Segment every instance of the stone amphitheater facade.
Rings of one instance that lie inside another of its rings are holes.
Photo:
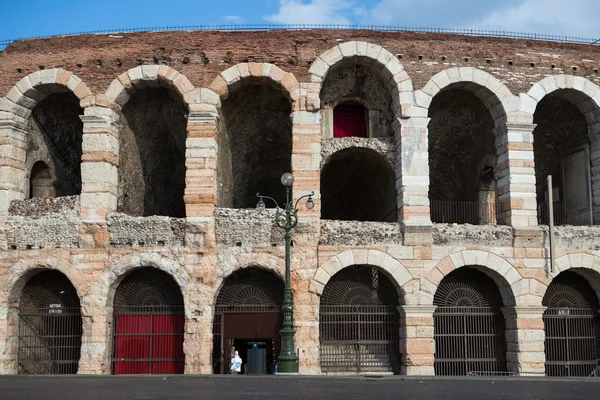
[[[575,106],[584,120],[590,144],[592,204],[600,206],[600,92],[598,71],[600,52],[596,46],[448,35],[354,31],[216,32],[208,31],[73,36],[15,42],[0,54],[0,178],[0,324],[0,374],[16,374],[19,370],[19,313],[22,294],[31,278],[44,271],[57,270],[70,280],[79,298],[82,324],[78,374],[111,374],[113,351],[113,300],[119,284],[133,271],[146,266],[166,272],[177,283],[183,296],[185,320],[184,338],[185,374],[213,374],[214,319],[216,299],[228,276],[246,267],[259,267],[284,276],[285,258],[282,235],[272,224],[273,213],[234,205],[235,179],[225,169],[223,147],[233,145],[222,141],[228,118],[245,118],[230,107],[244,90],[271,90],[289,102],[284,120],[291,132],[289,161],[295,178],[294,199],[314,191],[315,208],[309,211],[299,206],[299,223],[294,232],[291,263],[295,327],[301,374],[322,374],[320,356],[320,298],[333,276],[354,265],[370,266],[383,273],[397,289],[400,373],[414,375],[434,375],[436,355],[434,320],[436,290],[445,277],[460,269],[477,270],[493,280],[502,298],[506,346],[506,371],[545,373],[544,294],[555,278],[566,271],[575,271],[600,295],[600,230],[594,226],[556,226],[555,263],[551,269],[547,226],[538,224],[534,146],[534,115],[538,104],[548,96],[560,97]],[[468,92],[486,108],[492,121],[495,151],[493,169],[500,224],[476,225],[433,223],[430,216],[428,130],[431,103],[449,90]],[[184,210],[180,215],[137,215],[123,211],[121,181],[123,112],[131,100],[160,88],[183,103],[185,110],[182,160],[184,184],[180,189]],[[394,173],[396,213],[391,222],[321,219],[322,171],[339,152],[363,148],[384,159]],[[66,196],[31,198],[31,170],[38,160],[53,164],[47,150],[29,143],[33,119],[43,125],[42,104],[56,94],[75,96],[80,108],[81,133],[80,186]],[[332,138],[326,123],[328,105],[321,97],[329,78],[345,76],[339,69],[358,65],[377,82],[389,110],[389,134],[364,138]]]

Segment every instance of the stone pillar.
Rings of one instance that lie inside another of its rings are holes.
[[[402,374],[409,375],[435,375],[434,366],[434,356],[435,350],[433,314],[437,306],[419,305],[404,305],[398,307],[400,315],[400,351],[402,355]]]
[[[7,250],[5,227],[6,220],[10,203],[13,200],[21,200],[25,198],[26,173],[25,169],[26,151],[27,121],[14,115],[3,115],[7,113],[0,112],[0,250]]]
[[[118,127],[119,115],[112,109],[96,106],[84,108],[84,115],[80,117],[83,122],[81,177],[82,178],[81,203],[80,247],[106,247],[109,243],[106,215],[117,210],[118,165],[119,159]]]
[[[186,216],[190,218],[213,218],[216,201],[216,186],[217,134],[218,115],[215,107],[212,113],[206,110],[196,111],[192,108],[203,105],[191,105],[192,110],[188,117],[186,148],[186,183],[185,192]]]
[[[299,373],[312,375],[321,373],[320,362],[319,315],[320,293],[317,294],[314,290],[309,290],[310,280],[314,275],[318,260],[315,246],[293,246],[291,262],[292,268],[292,284],[294,307],[295,346],[299,351]]]
[[[590,149],[590,159],[591,167],[590,176],[591,180],[592,200],[593,206],[600,206],[600,124],[595,124],[588,127],[589,132],[588,136],[590,139],[591,144]],[[600,221],[595,220],[593,224],[600,224]]]
[[[518,227],[527,226],[537,226],[537,209],[533,143],[533,136],[534,124],[509,124],[495,130],[496,137],[497,161],[496,174],[498,200],[501,208],[500,219],[504,224]]]
[[[392,125],[395,133],[396,159],[396,187],[398,199],[398,205],[399,219],[403,227],[405,245],[426,245],[433,242],[431,229],[430,206],[428,195],[429,185],[429,176],[427,130],[429,118],[421,117],[415,117],[408,119],[396,119]]]
[[[299,372],[303,374],[317,374],[321,372],[319,358],[319,295],[309,292],[309,285],[318,265],[317,248],[319,237],[321,205],[320,180],[321,158],[321,120],[319,92],[320,83],[302,83],[292,96],[296,98],[292,118],[292,172],[295,178],[293,193],[295,198],[314,192],[314,208],[310,210],[306,209],[304,200],[298,204],[299,216],[298,226],[292,231],[292,239],[294,243],[291,252],[292,289],[294,297],[294,312],[295,344],[299,352]]]
[[[186,316],[184,338],[185,369],[184,374],[212,374],[213,329],[214,307],[213,302],[216,298],[211,291],[207,290],[205,285],[202,281],[201,274],[197,273],[197,279],[190,282],[185,290],[185,311]],[[193,266],[195,271],[199,271],[206,268],[201,266],[209,260],[202,260],[194,255],[190,255],[185,258],[197,258]]]
[[[108,324],[108,316],[106,312],[106,300],[99,296],[90,295],[83,297],[81,302],[82,320],[82,337],[81,352],[78,369],[77,373],[85,375],[90,374],[110,374],[112,369],[110,351],[113,345],[113,337]]]
[[[545,359],[544,344],[545,338],[544,325],[542,317],[546,307],[518,307],[507,307],[502,309],[506,321],[507,369],[510,371],[526,373],[545,373]]]
[[[304,206],[299,204],[299,210],[301,218],[306,218],[320,220],[321,201],[320,188],[321,148],[321,136],[320,113],[318,109],[311,111],[294,111],[292,115],[293,124],[292,129],[292,136],[293,140],[292,151],[292,172],[295,178],[293,196],[297,198],[313,191],[315,192],[314,198],[315,206],[313,210],[307,210]]]

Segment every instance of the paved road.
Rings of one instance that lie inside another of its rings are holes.
[[[529,380],[493,380],[481,378],[439,379],[425,378],[421,379],[381,378],[283,377],[235,377],[193,376],[171,377],[43,377],[0,376],[0,400],[44,400],[49,399],[66,400],[171,399],[226,399],[230,400],[253,399],[281,400],[286,399],[373,399],[377,400],[392,399],[416,399],[420,400],[453,399],[502,400],[523,399],[600,399],[600,379],[562,381],[549,379]]]

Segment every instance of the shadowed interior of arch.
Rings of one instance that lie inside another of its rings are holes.
[[[346,131],[344,137],[349,136],[380,137],[393,137],[392,123],[394,119],[391,97],[384,81],[373,65],[373,60],[362,57],[354,57],[342,61],[331,68],[321,86],[320,99],[325,109],[333,109],[333,123],[334,131]],[[354,110],[350,115],[342,116],[339,110],[350,105],[361,105],[365,107],[362,117]],[[331,137],[343,137],[335,136],[335,132],[331,132]],[[360,127],[354,125],[366,125]]]
[[[585,116],[575,104],[586,104],[586,108],[594,102],[578,91],[565,89],[561,89],[543,97],[537,105],[534,115],[534,123],[536,127],[533,132],[534,140],[533,147],[535,163],[536,191],[538,206],[538,218],[540,223],[548,224],[548,212],[547,208],[548,194],[547,176],[552,174],[554,210],[554,223],[558,225],[569,224],[576,225],[589,224],[590,220],[589,209],[589,202],[591,183],[588,177],[589,162],[585,148],[591,143],[588,134],[588,123]],[[570,177],[565,181],[565,175]]]
[[[496,200],[494,172],[496,165],[481,165],[487,159],[495,160],[496,153],[494,129],[494,120],[482,100],[470,91],[475,89],[455,84],[446,88],[433,97],[429,110],[428,142],[430,179],[429,196],[431,203],[431,215],[433,222],[446,222],[479,224],[496,223],[495,206]]]
[[[395,184],[395,173],[392,167],[384,157],[375,151],[368,149],[354,147],[342,150],[332,155],[322,169],[321,174],[321,191],[322,199],[321,218],[336,220],[372,221],[397,222],[397,200]]]
[[[123,108],[119,136],[119,175],[117,211],[134,216],[142,216],[161,215],[180,218],[185,216],[184,192],[185,188],[185,173],[186,129],[188,110],[180,95],[174,89],[156,88],[146,88],[136,92]]]
[[[78,98],[71,92],[57,86],[49,86],[46,90],[55,92],[46,97],[34,108],[28,124],[27,146],[26,150],[28,158],[32,157],[36,161],[42,159],[52,161],[53,169],[52,196],[39,196],[43,197],[56,197],[78,195],[81,191],[81,165],[83,124],[80,118],[84,111],[80,106]],[[46,190],[46,195],[51,194]]]
[[[219,207],[238,208],[254,208],[257,202],[256,193],[258,192],[275,198],[280,205],[285,203],[285,193],[279,180],[283,173],[291,171],[292,138],[291,103],[288,94],[272,81],[266,78],[258,80],[245,79],[243,86],[231,94],[223,102],[217,137],[219,153],[217,169],[218,183],[218,203]],[[267,207],[275,206],[267,201]]]

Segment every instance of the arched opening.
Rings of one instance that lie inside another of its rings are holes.
[[[368,111],[362,104],[355,102],[345,102],[336,106],[333,110],[333,122],[334,128],[333,137],[335,138],[352,137],[368,137]]]
[[[44,189],[44,196],[33,195],[30,190],[30,197],[57,197],[78,195],[81,191],[81,168],[83,124],[80,117],[84,113],[79,104],[79,99],[71,92],[63,92],[67,90],[53,86],[47,90],[60,91],[49,95],[35,107],[29,120],[26,151],[28,160],[51,160],[53,168],[50,174],[53,178],[50,183],[51,187]],[[29,185],[31,190],[34,184],[30,179]],[[36,171],[32,170],[31,180]]]
[[[505,319],[501,310],[503,304],[500,292],[494,281],[483,273],[471,267],[463,267],[448,274],[439,285],[434,297],[434,305],[438,307],[434,313],[434,335],[436,351],[434,365],[436,375],[466,375],[470,372],[481,371],[506,371]]]
[[[398,293],[392,281],[378,269],[368,265],[354,265],[343,269],[334,275],[324,288],[320,303],[319,320],[321,370],[326,373],[331,372],[390,372],[399,373],[401,365],[401,357],[399,349],[399,316],[397,308],[399,304]]]
[[[547,376],[588,376],[593,370],[600,356],[600,316],[598,312],[598,299],[595,292],[585,278],[573,271],[564,271],[552,280],[544,296],[542,304],[547,308],[543,315],[545,335],[545,353],[546,357],[545,370]]]
[[[82,322],[80,301],[75,288],[66,276],[57,271],[45,271],[39,273],[29,280],[22,293],[19,306],[18,374],[77,374],[81,348]]]
[[[355,147],[343,150],[333,154],[321,170],[321,193],[322,199],[321,218],[336,220],[372,221],[396,222],[398,217],[397,212],[396,179],[395,173],[389,162],[381,155],[375,151],[363,148]]]
[[[256,80],[247,79],[247,84],[234,92],[224,101],[221,109],[222,115],[219,125],[218,142],[219,154],[217,167],[219,184],[218,193],[218,203],[220,207],[237,208],[255,208],[257,201],[256,192],[274,197],[280,205],[285,203],[285,193],[281,188],[280,178],[283,173],[291,171],[292,136],[291,103],[289,97],[278,84],[268,79]],[[267,203],[268,208],[273,204]]]
[[[136,92],[123,108],[119,137],[119,158],[118,211],[133,216],[145,216],[160,215],[180,218],[185,217],[184,193],[185,187],[185,174],[186,130],[188,110],[181,96],[174,89],[158,88],[146,88]]]
[[[52,171],[46,163],[42,161],[37,161],[33,166],[30,173],[30,181],[29,198],[51,198],[55,197],[55,192],[53,184],[53,180]]]
[[[233,353],[238,351],[243,360],[242,373],[274,373],[281,346],[280,333],[283,321],[282,307],[283,303],[284,285],[283,281],[273,273],[264,269],[256,267],[249,267],[234,272],[226,278],[217,298],[213,326],[213,373],[218,374],[229,373],[229,362]]]
[[[547,176],[552,174],[554,219],[555,225],[593,225],[591,192],[590,142],[588,136],[588,124],[585,117],[575,104],[585,101],[584,94],[576,91],[563,89],[554,92],[544,97],[538,104],[534,114],[534,123],[538,126],[533,130],[534,142],[533,147],[535,160],[536,194],[538,205],[538,219],[541,224],[549,224]]]
[[[184,301],[179,286],[169,274],[155,268],[145,267],[134,271],[125,277],[116,290],[114,300],[112,368],[112,374],[180,374],[184,372],[185,361],[183,349],[185,316],[184,311]]]
[[[448,87],[437,94],[433,99],[429,108],[428,142],[430,179],[429,193],[432,222],[444,223],[495,224],[497,215],[495,181],[494,177],[496,149],[495,145],[494,120],[482,100],[471,91],[479,89],[480,93],[483,89],[479,87],[469,89],[460,83]]]
[[[330,68],[321,87],[320,97],[322,104],[322,123],[324,134],[324,139],[350,137],[393,138],[394,134],[392,127],[394,116],[390,92],[382,75],[375,67],[372,59],[364,57],[353,57],[342,61]]]

